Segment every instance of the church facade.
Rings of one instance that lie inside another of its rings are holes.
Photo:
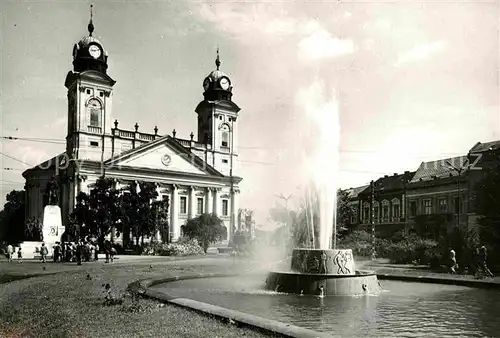
[[[116,82],[107,74],[108,54],[100,40],[93,36],[94,27],[91,19],[88,28],[90,33],[73,46],[73,70],[67,74],[65,83],[68,102],[68,126],[66,140],[66,151],[24,172],[26,197],[26,219],[42,219],[44,206],[48,204],[48,185],[55,177],[58,187],[58,203],[62,211],[63,224],[67,225],[76,203],[76,196],[81,192],[89,193],[98,178],[103,176],[115,179],[117,189],[125,189],[132,184],[143,182],[153,182],[157,184],[158,199],[168,198],[169,202],[169,238],[175,242],[181,235],[181,226],[189,219],[203,213],[214,213],[222,219],[228,232],[228,240],[236,229],[239,193],[238,156],[236,149],[238,137],[238,117],[240,109],[232,100],[232,86],[230,78],[220,70],[220,61],[217,53],[216,68],[203,81],[203,99],[194,110],[197,116],[197,138],[192,132],[188,138],[178,138],[174,129],[171,135],[159,135],[157,126],[150,133],[139,131],[139,124],[135,125],[133,130],[119,129],[119,123],[113,116],[113,88]]]

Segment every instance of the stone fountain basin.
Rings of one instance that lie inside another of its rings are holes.
[[[291,267],[290,271],[270,271],[266,280],[266,289],[286,293],[317,295],[358,295],[378,293],[380,288],[376,274],[372,271],[355,270],[355,265],[352,250],[348,249],[323,249],[297,248],[292,251]]]
[[[333,275],[313,273],[287,272],[273,271],[268,273],[266,281],[266,289],[284,293],[289,293],[311,295],[320,295],[322,286],[325,296],[337,295],[354,296],[358,295],[375,294],[380,292],[380,286],[375,272],[371,271],[361,271],[356,271],[354,275]]]

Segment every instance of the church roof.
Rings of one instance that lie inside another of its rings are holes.
[[[57,155],[47,160],[28,169],[23,172],[22,175],[25,179],[29,174],[39,169],[41,170],[45,170],[53,168],[56,166],[56,162],[59,167],[60,168],[67,167],[67,163],[65,161],[69,160],[68,159],[66,152]]]
[[[223,177],[226,176],[207,163],[190,150],[185,147],[179,142],[174,138],[169,135],[165,135],[155,140],[142,145],[136,148],[132,149],[126,151],[121,153],[117,156],[109,159],[104,162],[105,165],[111,165],[119,162],[131,157],[136,154],[146,151],[155,147],[161,144],[167,144],[171,146],[174,150],[180,154],[186,155],[185,157],[189,158],[191,163],[196,167],[201,170],[206,172],[211,175],[216,176]]]
[[[108,56],[108,54],[99,38],[98,38],[94,36],[83,36],[78,43],[78,47],[79,49],[86,48],[92,43],[94,43],[98,44],[102,47],[104,55]]]
[[[219,70],[213,70],[207,77],[212,79],[213,81],[217,81],[219,79],[223,77],[227,77],[227,75],[223,72]]]

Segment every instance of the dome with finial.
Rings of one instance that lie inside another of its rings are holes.
[[[206,77],[208,78],[215,82],[216,81],[223,77],[227,77],[227,75],[223,72],[219,70],[221,63],[219,55],[219,50],[217,47],[217,54],[215,62],[216,66],[216,70],[214,70]]]
[[[217,54],[215,62],[216,66],[216,70],[214,70],[205,78],[203,83],[204,93],[205,98],[209,100],[231,100],[232,92],[231,80],[229,78],[225,73],[220,70],[221,61],[219,55],[219,50],[217,47]]]
[[[90,20],[87,28],[90,35],[82,37],[79,42],[73,46],[73,60],[74,70],[80,72],[87,70],[96,70],[106,74],[108,53],[103,47],[102,42],[96,37],[92,36],[94,30],[92,4],[90,7]]]

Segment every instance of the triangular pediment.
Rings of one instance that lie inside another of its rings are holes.
[[[132,150],[127,151],[110,160],[106,161],[106,165],[110,167],[119,167],[144,168],[156,170],[163,170],[173,172],[202,175],[209,175],[224,176],[202,160],[202,159],[183,147],[174,139],[169,136],[165,136],[159,139]]]

